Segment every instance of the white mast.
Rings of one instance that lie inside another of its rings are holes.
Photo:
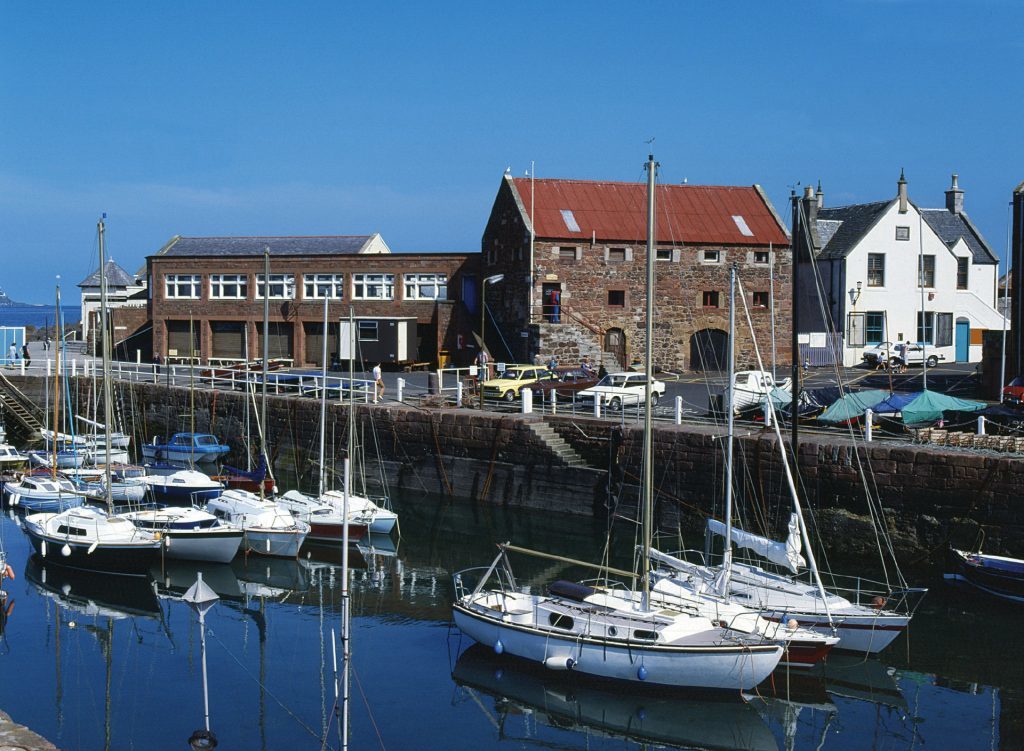
[[[100,286],[100,319],[102,334],[101,340],[103,379],[104,421],[106,426],[104,443],[105,455],[104,484],[104,497],[109,512],[113,514],[111,458],[112,404],[112,393],[110,371],[110,357],[108,315],[107,284],[105,269],[105,228],[104,213],[98,223],[98,235]]]
[[[719,592],[727,603],[729,599],[729,586],[731,577],[732,549],[733,466],[734,454],[734,407],[735,385],[734,381],[736,324],[735,323],[736,295],[736,266],[734,262],[730,271],[729,349],[727,378],[728,398],[726,406],[727,412],[727,446],[725,484],[725,525],[726,529],[725,544],[721,574],[718,584]]]
[[[655,187],[657,164],[651,154],[646,164],[648,197],[647,214],[646,284],[645,377],[645,400],[643,457],[642,522],[643,548],[640,573],[642,584],[642,607],[648,610],[650,602],[650,553],[652,537],[653,493],[652,428],[653,340],[654,289],[655,283],[654,265],[655,249]]]
[[[328,306],[329,298],[327,292],[325,292],[323,311],[322,362],[321,375],[320,423],[319,446],[319,485],[318,495],[322,497],[325,491],[325,435],[327,388],[327,361],[328,319]]]

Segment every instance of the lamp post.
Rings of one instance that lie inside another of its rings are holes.
[[[485,338],[486,304],[486,289],[488,285],[500,282],[504,279],[504,274],[496,274],[483,279],[481,286],[481,329],[480,340],[481,352],[485,351],[486,347]],[[480,405],[481,411],[484,407],[484,394],[483,387],[484,377],[480,370],[484,367],[483,363],[478,363],[478,379],[480,399]]]
[[[848,292],[853,309],[855,310],[856,305],[861,295],[862,289],[862,282],[858,281],[855,288],[851,287]]]

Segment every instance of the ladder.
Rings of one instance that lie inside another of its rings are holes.
[[[41,411],[37,405],[20,391],[14,384],[10,382],[4,374],[0,372],[0,406],[30,433],[37,436],[43,428]]]

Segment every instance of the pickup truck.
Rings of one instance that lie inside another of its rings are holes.
[[[644,401],[646,389],[646,377],[644,373],[628,372],[609,373],[595,385],[579,392],[577,397],[583,400],[596,398],[599,394],[605,404],[612,410],[617,410],[628,404],[639,404]],[[666,386],[664,382],[654,380],[651,385],[651,405],[656,405],[665,392]]]

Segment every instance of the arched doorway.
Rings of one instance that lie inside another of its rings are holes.
[[[604,351],[614,356],[620,367],[625,367],[626,363],[626,339],[624,331],[619,328],[611,328],[605,331],[604,340]]]
[[[690,354],[689,365],[691,370],[710,371],[720,371],[726,369],[729,343],[729,337],[726,331],[719,329],[702,329],[694,333],[690,338]]]

